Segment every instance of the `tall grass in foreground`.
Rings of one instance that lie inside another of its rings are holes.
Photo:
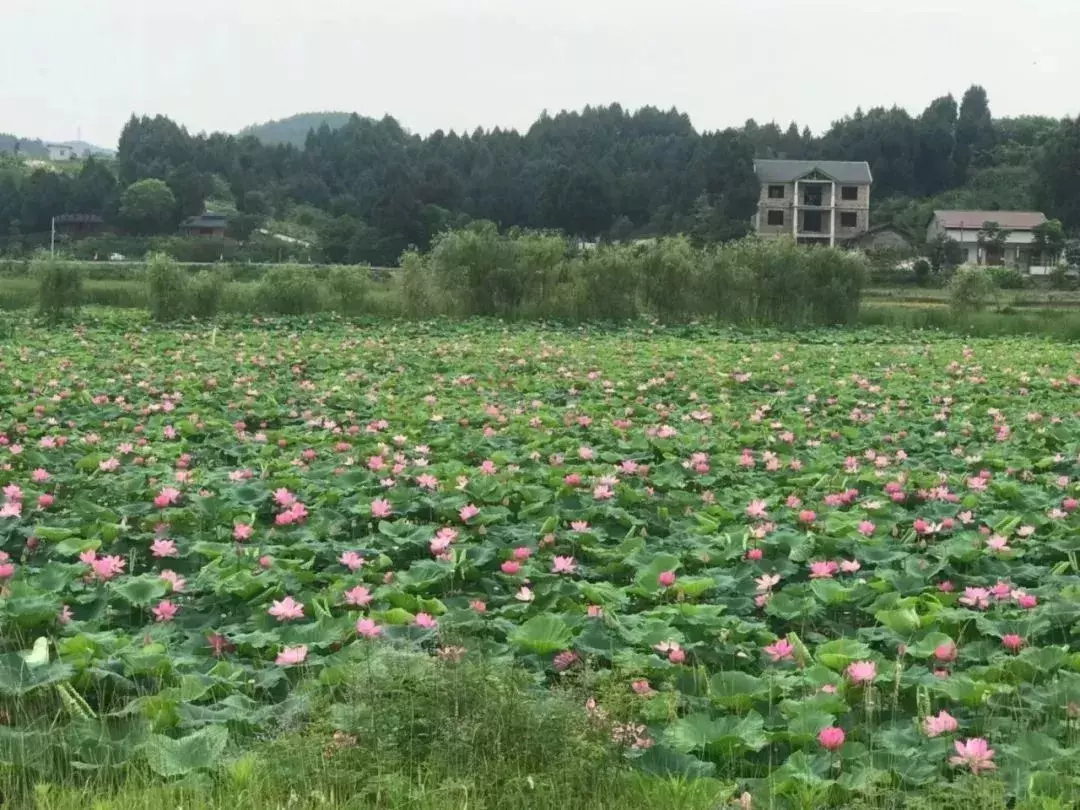
[[[86,771],[57,769],[44,760],[34,769],[0,771],[0,786],[5,808],[159,810],[182,807],[188,810],[268,810],[272,808],[429,808],[433,810],[651,810],[658,809],[712,810],[726,804],[735,786],[710,779],[692,781],[648,776],[634,771],[605,731],[594,726],[577,695],[564,689],[540,690],[525,672],[482,660],[457,662],[382,649],[340,676],[345,680],[330,689],[308,690],[278,710],[280,733],[274,740],[245,748],[236,730],[243,727],[243,717],[230,724],[232,745],[214,764],[167,780],[155,776],[137,758],[127,767]]]

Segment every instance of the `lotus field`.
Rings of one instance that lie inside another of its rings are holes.
[[[114,316],[85,326],[49,331],[28,325],[0,347],[0,615],[4,653],[0,658],[0,757],[26,770],[60,753],[83,770],[139,759],[166,778],[187,772],[273,728],[289,702],[301,690],[331,690],[384,645],[439,657],[447,667],[464,657],[513,659],[551,688],[580,690],[582,708],[616,748],[647,771],[719,776],[776,801],[854,794],[880,786],[908,790],[960,778],[1004,780],[1010,794],[1071,790],[1080,707],[1080,566],[1078,358],[1075,348],[1039,341],[908,340],[871,333],[816,332],[756,339],[704,329],[563,330],[485,324],[356,326],[333,320],[246,322],[191,331],[151,329],[135,316]]]

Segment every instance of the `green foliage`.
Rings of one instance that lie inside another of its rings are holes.
[[[928,282],[931,270],[931,263],[926,259],[921,258],[915,261],[913,268],[916,280],[920,286],[924,286]]]
[[[1067,240],[1062,224],[1059,220],[1051,219],[1035,227],[1033,231],[1033,238],[1032,247],[1041,252],[1044,263],[1056,262],[1065,248]]]
[[[925,255],[935,273],[943,271],[950,271],[956,268],[962,261],[964,253],[959,243],[949,237],[942,232],[926,242]]]
[[[177,200],[169,186],[163,180],[148,178],[133,183],[125,189],[120,198],[120,216],[127,226],[135,232],[141,234],[157,234],[174,228],[177,221]]]
[[[992,277],[986,268],[973,265],[964,265],[956,270],[949,282],[948,287],[950,306],[955,313],[962,314],[982,311],[992,299],[996,286]]]
[[[186,313],[198,318],[211,318],[219,312],[224,293],[225,283],[223,271],[217,270],[203,270],[191,280],[187,293],[188,297],[186,308]]]
[[[187,315],[189,300],[190,275],[165,254],[151,254],[146,264],[146,273],[147,295],[152,319],[161,322],[175,321]]]
[[[35,261],[31,266],[31,272],[37,283],[38,311],[51,322],[57,322],[77,309],[83,302],[83,286],[82,275],[76,267],[64,262],[59,262],[44,257]]]
[[[1015,290],[1022,289],[1025,285],[1025,276],[1014,268],[1003,266],[990,266],[985,269],[996,288],[1004,290]]]
[[[259,283],[257,292],[258,306],[264,312],[282,315],[300,315],[319,311],[323,304],[323,293],[312,268],[300,266],[276,266],[269,269]]]
[[[371,280],[371,271],[369,267],[361,266],[335,266],[329,271],[328,282],[332,308],[344,315],[357,315],[365,313]]]

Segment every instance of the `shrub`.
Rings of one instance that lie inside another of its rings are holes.
[[[987,268],[987,272],[995,287],[999,289],[1013,290],[1022,289],[1025,285],[1025,278],[1019,271],[1011,267],[997,266]]]
[[[212,270],[203,270],[190,282],[189,289],[187,307],[188,314],[201,318],[210,318],[216,315],[220,310],[225,285],[225,281],[220,271]]]
[[[282,315],[299,315],[315,312],[322,308],[323,296],[318,280],[311,268],[302,266],[276,266],[267,271],[258,286],[257,297],[260,310],[268,313]]]
[[[1052,269],[1048,275],[1049,282],[1052,289],[1061,291],[1069,289],[1071,285],[1068,266],[1063,263],[1059,263]]]
[[[913,269],[917,284],[920,286],[925,286],[929,278],[931,271],[931,264],[927,259],[921,258],[914,262]]]
[[[174,260],[164,254],[156,253],[148,257],[146,269],[147,295],[152,319],[161,322],[170,322],[182,318],[188,311],[188,291],[190,279],[188,273],[178,266]]]
[[[994,297],[996,287],[991,276],[985,268],[972,265],[964,265],[956,270],[949,282],[948,288],[950,304],[955,313],[968,313],[981,311]]]
[[[348,316],[361,314],[365,311],[366,307],[370,283],[370,268],[365,266],[335,266],[330,270],[328,278],[328,285],[331,295],[331,304],[334,309],[344,315]]]
[[[33,262],[31,271],[37,282],[38,311],[51,322],[56,322],[80,306],[83,301],[83,287],[82,276],[77,266],[66,262],[43,258]]]

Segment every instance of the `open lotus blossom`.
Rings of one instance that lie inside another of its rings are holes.
[[[164,487],[154,499],[154,505],[158,508],[164,508],[168,506],[177,504],[181,496],[180,491],[172,487]]]
[[[996,764],[992,761],[995,753],[989,746],[987,740],[983,738],[972,738],[963,741],[957,740],[954,744],[956,755],[951,757],[949,761],[953,766],[970,768],[971,773],[977,775],[982,771],[995,770]]]
[[[283,600],[274,600],[267,612],[281,622],[301,619],[304,615],[304,605],[296,601],[290,596],[286,596]]]
[[[175,593],[179,593],[183,592],[186,586],[186,580],[182,576],[171,570],[167,569],[160,571],[159,578],[169,584],[171,592]]]
[[[381,635],[382,630],[371,618],[360,618],[356,624],[356,631],[358,635],[367,638],[375,638]]]
[[[157,539],[152,542],[151,549],[152,555],[157,558],[172,557],[178,556],[178,551],[174,541],[169,539]]]
[[[861,564],[856,560],[844,560],[840,562],[840,570],[845,573],[857,573],[861,568]]]
[[[553,562],[552,571],[555,573],[569,574],[575,572],[576,564],[574,558],[567,556],[555,556]]]
[[[648,697],[656,694],[656,692],[650,685],[648,680],[636,680],[631,683],[631,688],[635,694]]]
[[[376,518],[385,518],[391,516],[394,510],[388,500],[382,499],[376,499],[372,501],[370,508],[372,516]]]
[[[288,647],[283,648],[279,653],[276,659],[276,664],[283,666],[292,666],[301,664],[306,660],[309,648],[305,645],[298,646]]]
[[[430,615],[424,612],[420,612],[414,616],[413,622],[415,625],[424,629],[433,629],[437,627],[437,620]]]
[[[531,602],[535,598],[532,590],[527,586],[522,586],[515,594],[515,599],[524,602]]]
[[[674,585],[676,581],[676,575],[674,571],[669,570],[661,572],[658,576],[658,584],[662,587],[668,588]]]
[[[767,574],[755,579],[756,586],[756,590],[760,593],[771,591],[781,580],[781,576],[778,574]]]
[[[471,519],[479,514],[479,508],[472,504],[468,504],[459,510],[459,516],[462,522],[466,523]]]
[[[928,716],[923,719],[923,727],[924,731],[928,737],[936,737],[942,734],[951,733],[957,730],[958,726],[957,720],[942,709],[936,716]]]
[[[239,542],[249,539],[253,533],[253,527],[250,525],[240,523],[233,526],[233,538]]]
[[[875,663],[871,661],[859,661],[849,664],[846,670],[846,674],[853,684],[859,685],[872,683],[876,676],[877,672]]]
[[[794,647],[785,639],[780,639],[770,645],[763,647],[764,651],[770,658],[773,662],[777,662],[793,658]]]
[[[345,603],[352,606],[366,607],[372,601],[373,597],[368,588],[358,585],[344,592]]]
[[[361,556],[358,552],[352,551],[347,551],[342,553],[339,558],[339,562],[351,571],[356,571],[361,569],[365,564],[365,558]]]
[[[763,500],[752,500],[746,508],[745,512],[748,517],[758,519],[767,519],[767,503]]]
[[[178,611],[177,605],[168,600],[161,600],[158,604],[152,611],[157,622],[168,622],[172,620]]]
[[[571,521],[571,529],[575,532],[579,533],[583,533],[588,532],[590,528],[589,524],[585,521]]]
[[[810,563],[810,579],[832,578],[839,568],[838,564],[834,561],[816,561]]]

